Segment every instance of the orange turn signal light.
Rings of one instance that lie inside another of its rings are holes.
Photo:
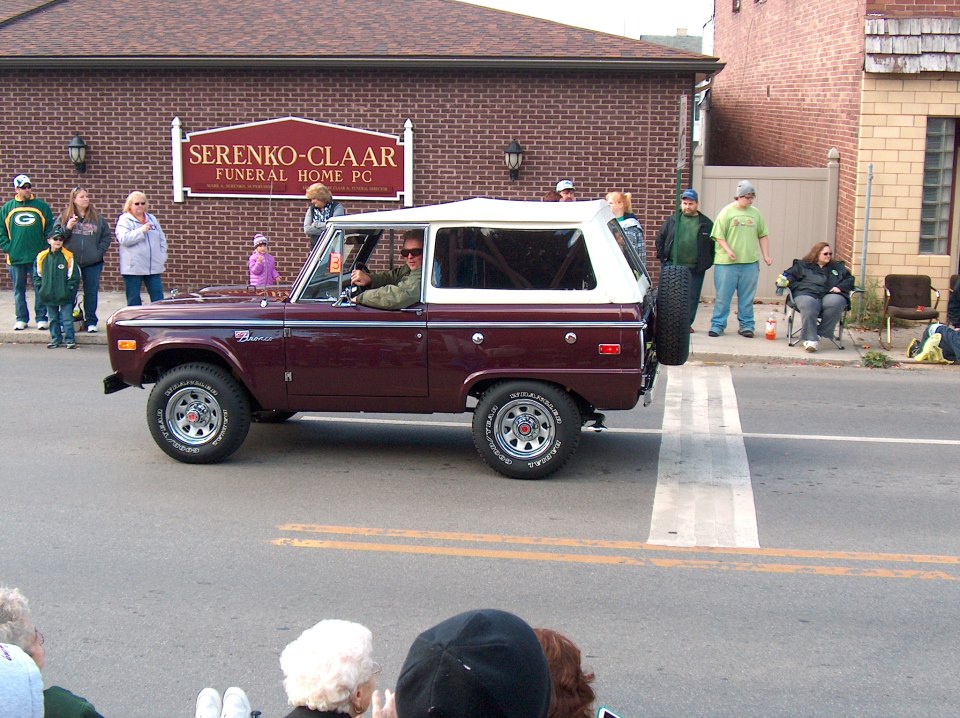
[[[621,344],[599,344],[599,355],[619,355],[621,352]]]
[[[120,339],[122,340],[117,340],[117,346],[118,350],[123,351],[136,351],[137,347],[136,340],[124,340]]]

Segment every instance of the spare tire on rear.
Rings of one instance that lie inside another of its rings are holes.
[[[678,265],[664,265],[661,269],[656,305],[655,336],[657,357],[661,364],[672,366],[682,365],[688,360],[690,341],[690,299],[692,278],[689,269]]]

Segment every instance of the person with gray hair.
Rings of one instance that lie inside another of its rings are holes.
[[[320,715],[330,718],[343,714],[353,717],[360,716],[371,706],[376,688],[376,677],[382,668],[372,659],[372,634],[366,627],[352,622],[332,619],[321,621],[305,631],[284,649],[280,657],[281,668],[284,674],[284,685],[289,704],[295,708],[285,718],[315,718]]]
[[[0,587],[0,642],[17,646],[33,659],[38,669],[43,670],[45,659],[44,637],[32,620],[28,602],[18,588]],[[44,718],[103,718],[89,701],[58,686],[51,686],[43,691]]]

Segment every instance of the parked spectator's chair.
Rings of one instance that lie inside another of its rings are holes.
[[[792,347],[797,345],[801,340],[801,333],[802,323],[795,321],[799,310],[794,302],[791,290],[788,286],[785,290],[784,313],[787,320],[787,335],[788,345]],[[838,349],[844,350],[843,333],[852,304],[848,305],[836,327],[835,334],[826,338],[830,340]],[[862,293],[863,289],[854,289],[851,293],[851,299],[855,293]]]
[[[939,318],[938,305],[941,293],[932,286],[931,278],[926,275],[913,275],[891,274],[884,278],[885,297],[883,311],[883,318],[887,333],[887,342],[883,342],[883,323],[879,330],[880,345],[889,350],[892,342],[891,325],[893,319],[912,321],[925,321],[930,324]],[[931,294],[936,296],[931,306]]]

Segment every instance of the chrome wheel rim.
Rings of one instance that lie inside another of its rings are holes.
[[[177,391],[167,402],[165,412],[165,423],[177,440],[187,445],[196,446],[205,444],[217,435],[223,424],[223,414],[221,406],[214,395],[207,391],[198,387],[187,387]]]
[[[523,460],[533,458],[541,454],[548,447],[552,446],[556,440],[557,428],[553,415],[542,403],[526,399],[512,400],[504,405],[497,414],[496,426],[496,442],[501,451],[517,459]]]

